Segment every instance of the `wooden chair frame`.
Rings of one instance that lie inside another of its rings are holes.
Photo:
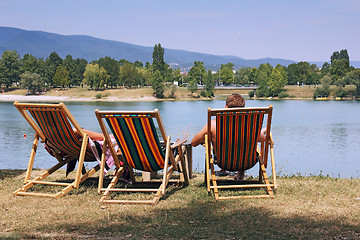
[[[88,146],[88,136],[82,129],[65,105],[64,103],[54,104],[44,104],[22,103],[15,101],[14,105],[34,130],[35,134],[27,170],[23,186],[14,192],[15,195],[26,196],[33,196],[48,197],[57,199],[63,196],[75,188],[79,188],[79,184],[84,181],[100,169],[99,163],[87,172],[84,166],[84,162],[86,159],[86,150]],[[39,141],[39,140],[44,143],[46,139],[44,134],[38,125],[30,115],[28,112],[29,109],[42,109],[42,111],[60,111],[65,115],[67,119],[82,137],[81,148],[78,158],[78,166],[76,170],[76,175],[74,180],[72,183],[58,182],[52,182],[44,181],[44,179],[69,162],[74,159],[64,160],[58,153],[54,153],[55,157],[58,161],[58,163],[44,172],[39,176],[31,180],[31,175]],[[28,190],[36,184],[58,186],[64,187],[63,189],[53,194],[51,193],[41,193],[33,191],[28,192]]]
[[[269,107],[257,108],[234,108],[214,109],[208,108],[207,127],[208,131],[205,137],[206,156],[205,171],[205,179],[208,193],[212,190],[214,191],[215,200],[221,200],[243,198],[273,198],[274,194],[273,193],[277,188],[274,153],[274,148],[273,150],[274,143],[271,132],[271,125],[272,111],[273,107],[270,105]],[[246,112],[259,111],[264,111],[267,116],[266,126],[267,130],[265,134],[265,142],[258,144],[259,162],[259,176],[258,181],[243,180],[239,181],[233,180],[234,184],[230,185],[218,185],[219,178],[216,177],[214,167],[214,161],[212,153],[211,132],[211,117],[223,112],[232,112],[237,111],[246,114]],[[222,197],[219,196],[219,189],[237,189],[246,188],[265,188],[267,194],[263,195],[246,195]],[[273,183],[270,183],[266,171],[269,149],[270,151]]]
[[[105,153],[111,142],[109,133],[104,122],[105,115],[132,115],[132,117],[138,115],[148,115],[152,118],[156,119],[162,137],[165,143],[166,149],[164,162],[165,161],[163,172],[163,178],[159,188],[146,189],[142,188],[115,188],[116,183],[118,182],[126,166],[129,170],[133,185],[135,181],[133,170],[126,162],[122,155],[117,155],[113,147],[110,147],[111,153],[115,161],[116,170],[113,178],[107,188],[103,187],[105,159],[103,155],[101,159],[101,164],[98,190],[99,194],[103,193],[103,194],[99,202],[104,203],[129,204],[147,204],[154,205],[158,203],[161,197],[165,195],[166,187],[171,180],[170,179],[174,171],[180,171],[180,179],[172,182],[181,183],[188,186],[189,180],[184,158],[184,154],[186,149],[183,145],[186,141],[186,139],[177,142],[171,145],[170,136],[167,136],[158,109],[153,110],[155,111],[104,111],[94,110],[105,138],[105,142],[103,150],[103,153]],[[155,194],[151,200],[113,200],[109,199],[109,194],[112,192],[154,192]],[[179,153],[175,158],[171,149],[178,148]],[[121,167],[119,156],[124,163]],[[181,172],[178,168],[178,162],[180,164]],[[171,166],[169,163],[170,160]]]

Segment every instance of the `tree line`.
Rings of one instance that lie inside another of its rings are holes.
[[[259,97],[286,97],[287,93],[283,90],[286,85],[318,85],[313,96],[329,96],[329,85],[337,85],[336,96],[342,97],[348,95],[360,97],[360,70],[350,66],[348,53],[346,49],[332,54],[330,58],[330,63],[325,62],[321,68],[307,62],[292,63],[286,67],[279,64],[274,67],[268,63],[262,64],[257,68],[244,67],[235,71],[233,63],[222,64],[216,72],[205,68],[203,62],[196,60],[187,74],[181,73],[180,69],[172,69],[164,60],[164,50],[159,43],[154,46],[152,63],[146,62],[145,65],[140,61],[130,62],[125,59],[116,60],[107,56],[90,62],[82,58],[75,59],[69,54],[63,60],[56,52],[52,52],[47,59],[38,59],[30,54],[26,54],[21,58],[17,52],[12,50],[6,50],[2,53],[0,61],[0,84],[7,89],[14,85],[27,89],[30,94],[36,94],[44,90],[56,87],[65,88],[76,86],[88,87],[94,90],[101,90],[111,88],[125,87],[129,88],[147,86],[152,86],[156,98],[164,98],[165,89],[171,89],[170,93],[167,97],[176,97],[176,85],[186,86],[192,95],[201,87],[201,96],[210,97],[214,95],[214,86],[219,85],[258,85],[256,92],[250,92],[250,96],[255,94]],[[343,89],[347,85],[356,85],[356,92],[347,92]]]

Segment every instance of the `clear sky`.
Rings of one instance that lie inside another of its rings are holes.
[[[351,61],[360,61],[360,0],[220,0],[103,0],[0,0],[0,26],[13,27],[29,30],[37,30],[67,35],[87,35],[104,39],[120,41],[145,46],[153,46],[159,42],[164,48],[177,49],[219,55],[232,55],[248,59],[255,59],[267,57],[289,59],[297,61],[329,61],[331,53],[347,48]]]

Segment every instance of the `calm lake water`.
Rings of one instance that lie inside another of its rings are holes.
[[[303,175],[320,174],[345,178],[360,178],[360,102],[352,101],[284,101],[246,100],[246,107],[252,107],[267,106],[271,103],[274,107],[272,126],[272,131],[275,144],[275,152],[276,170],[279,175],[299,174]],[[168,135],[172,135],[172,140],[182,136],[183,131],[189,130],[190,138],[202,128],[206,121],[207,107],[218,108],[224,107],[224,101],[215,100],[211,101],[193,101],[141,102],[131,103],[127,102],[111,103],[96,102],[78,103],[65,103],[81,126],[87,129],[101,132],[94,113],[94,109],[107,110],[152,110],[158,107]],[[34,132],[16,109],[12,103],[0,103],[0,169],[26,169],[32,144]],[[48,155],[44,148],[39,146],[34,168],[46,168],[52,166],[56,160]],[[193,149],[193,168],[197,171],[204,171],[204,159],[205,149],[200,146]],[[253,173],[247,173],[255,175],[257,170]]]

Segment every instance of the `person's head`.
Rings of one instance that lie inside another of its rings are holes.
[[[244,98],[239,94],[235,93],[233,94],[231,94],[226,100],[226,106],[224,107],[230,108],[243,107],[245,106],[245,102]]]

